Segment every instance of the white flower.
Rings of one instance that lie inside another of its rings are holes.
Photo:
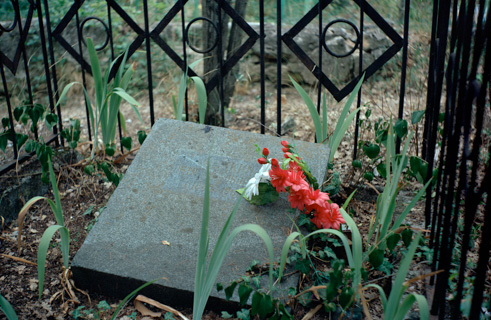
[[[246,199],[251,200],[253,195],[259,195],[259,183],[268,182],[272,179],[270,178],[269,173],[270,168],[271,170],[271,165],[272,164],[268,163],[263,165],[262,166],[258,173],[256,173],[254,177],[249,180],[245,188],[244,195]]]
[[[269,174],[269,170],[271,170],[271,165],[272,164],[268,163],[263,165],[262,166],[258,173],[260,176],[261,181],[259,182],[269,182],[271,178],[270,178]]]
[[[259,173],[257,173],[254,177],[249,180],[245,188],[244,195],[248,200],[251,200],[253,195],[257,195],[259,194],[259,190],[258,189],[261,178]]]

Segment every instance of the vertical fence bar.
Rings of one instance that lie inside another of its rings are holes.
[[[276,41],[277,47],[277,135],[281,137],[281,84],[282,74],[281,70],[282,58],[282,41],[281,37],[282,33],[281,22],[282,24],[282,0],[277,0],[277,11],[276,9],[277,17],[277,22],[276,27],[277,37]]]
[[[222,10],[223,0],[219,0],[218,3],[219,4],[218,9],[218,23],[219,27],[218,28],[219,32],[218,43],[218,49],[219,69],[218,73],[219,77],[219,86],[220,102],[221,120],[222,118],[221,125],[223,127],[225,127],[224,101],[223,82],[223,78],[224,78],[222,73],[223,63],[223,31]]]
[[[363,70],[363,48],[364,16],[363,5],[364,1],[360,1],[359,5],[360,9],[360,32],[359,55],[359,66],[358,71],[361,77]],[[354,143],[353,160],[356,160],[358,147],[359,123],[360,110],[356,113],[355,124]],[[363,86],[361,86],[357,96],[357,109],[360,108],[361,102],[362,92]]]
[[[149,28],[148,7],[147,0],[143,0],[144,13],[145,33],[146,52],[147,62],[147,70],[148,86],[150,114],[151,122],[152,127],[155,121],[154,111],[153,88],[152,72],[151,55],[151,40]]]
[[[14,158],[12,159],[16,160],[18,157],[17,143],[15,131],[13,114],[12,113],[11,101],[10,100],[7,82],[4,69],[4,65],[2,59],[0,59],[0,69],[2,81],[4,89],[8,112],[10,125],[11,135],[11,139],[13,143],[13,146],[12,146],[14,154]]]
[[[48,57],[46,41],[43,18],[42,7],[40,0],[36,0],[36,6],[38,15],[39,31],[40,35],[44,66],[45,73],[46,77],[46,81],[48,93],[48,98],[50,106],[50,110],[53,114],[55,111],[55,104],[53,98],[53,92],[50,73],[50,66],[48,61]],[[58,130],[57,126],[53,126],[53,133],[55,136],[58,134]],[[55,141],[55,144],[58,148],[59,144],[59,140],[58,137]]]
[[[111,57],[111,61],[114,61],[115,57],[113,38],[112,22],[111,13],[111,8],[108,2],[106,2],[108,18],[108,36],[110,44]],[[122,126],[121,121],[120,110],[118,110],[118,114],[117,118],[118,124],[118,133],[120,141],[122,140]],[[124,154],[124,148],[122,144],[120,144],[120,152]]]
[[[322,37],[323,31],[322,33],[323,26],[322,7],[320,1],[318,3],[318,13],[319,19],[318,23],[319,41],[318,45],[319,47],[318,63],[318,67],[320,70],[321,73],[322,71],[322,53],[323,49],[322,42],[325,40]],[[325,115],[321,114],[321,105],[322,85],[320,79],[318,79],[317,86],[317,108],[318,114],[322,116],[322,117]],[[315,137],[315,141],[320,143],[323,141],[317,141],[317,137]],[[321,138],[324,139],[324,137]]]
[[[82,36],[80,28],[80,21],[79,17],[78,10],[81,6],[82,3],[78,0],[75,3],[78,6],[75,17],[76,17],[76,24],[77,32],[78,46],[80,57],[80,61],[79,61],[81,69],[82,77],[82,83],[84,88],[87,88],[86,76],[84,68],[82,63],[84,60],[84,58],[82,46]],[[92,137],[91,128],[91,122],[89,114],[89,108],[88,103],[86,99],[88,98],[84,97],[86,113],[87,126],[88,132],[89,141],[93,141]],[[95,140],[98,137],[94,137]],[[93,149],[94,145],[92,145]]]
[[[28,92],[29,102],[31,110],[34,106],[34,102],[31,83],[30,76],[27,54],[24,41],[21,41],[20,45],[21,47],[22,55],[24,63],[24,67],[26,75],[25,75]],[[23,39],[24,32],[28,32],[28,30],[23,30],[22,19],[20,14],[20,10],[18,1],[13,1],[12,3],[14,7],[14,12],[16,16],[16,20],[18,21],[19,35],[20,39]],[[38,138],[38,130],[37,126],[34,126],[34,136],[37,141]]]
[[[56,68],[56,62],[54,54],[53,43],[52,39],[51,24],[49,10],[48,1],[44,0],[45,13],[46,19],[46,26],[47,30],[48,46],[51,63],[50,69],[51,69],[55,97],[57,102],[59,100],[58,83]],[[59,131],[61,132],[63,129],[62,119],[61,106],[59,103],[57,106],[58,121]],[[64,140],[60,134],[59,140],[64,147]]]
[[[265,45],[264,40],[265,36],[264,29],[264,0],[260,0],[259,2],[260,18],[259,16],[260,22],[260,40],[259,38],[260,46],[260,89],[261,93],[260,97],[261,111],[261,134],[265,134],[265,123],[266,119],[265,114],[265,63],[264,59],[265,51]]]
[[[398,118],[403,120],[404,114],[404,103],[406,82],[407,66],[408,42],[409,32],[409,28],[410,0],[405,0],[404,23],[404,34],[402,59],[401,74],[400,96],[399,105],[399,109]],[[397,137],[396,148],[396,153],[400,153],[401,138]]]
[[[183,52],[183,58],[185,69],[186,75],[187,77],[187,68],[188,66],[186,48],[186,36],[188,35],[185,35],[186,30],[185,21],[184,0],[180,0],[181,4],[181,23],[183,38],[182,36]],[[185,94],[184,102],[185,104],[185,113],[186,121],[189,121],[188,99],[188,93],[186,89]],[[182,114],[177,116],[182,117]]]

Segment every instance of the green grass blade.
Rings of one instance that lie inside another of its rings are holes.
[[[282,249],[280,261],[280,268],[278,278],[279,279],[281,280],[284,270],[286,266],[286,262],[290,248],[292,243],[297,237],[302,236],[302,234],[298,232],[292,232],[286,239]]]
[[[342,209],[346,210],[346,209],[349,204],[351,200],[355,194],[357,190],[358,189],[355,189],[346,200],[342,207]]]
[[[350,267],[355,268],[355,262],[354,257],[350,248],[348,238],[341,232],[337,230],[331,229],[321,229],[313,232],[304,237],[306,239],[316,234],[322,233],[326,233],[332,234],[336,236],[342,241],[347,257],[348,263]]]
[[[358,108],[348,115],[348,117],[344,118],[339,118],[338,124],[328,143],[330,150],[329,163],[331,163],[333,159],[337,149],[350,125],[357,113],[361,108]],[[339,126],[340,122],[342,124]]]
[[[187,88],[187,82],[188,76],[187,78],[187,73],[184,73],[181,78],[180,85],[179,83],[178,100],[176,118],[178,120],[182,120],[182,116],[184,105],[184,101],[185,95]]]
[[[11,304],[1,295],[0,296],[0,311],[2,311],[4,313],[8,320],[17,320],[18,318],[16,313]]]
[[[40,241],[37,258],[38,271],[39,291],[39,299],[41,299],[42,294],[44,285],[45,269],[46,258],[49,245],[54,234],[58,230],[64,228],[68,233],[68,229],[66,227],[59,225],[52,225],[46,229]]]
[[[111,318],[111,320],[115,320],[119,313],[122,308],[140,291],[146,287],[154,283],[159,280],[163,279],[164,278],[159,278],[154,280],[153,280],[146,283],[142,285],[133,291],[129,294],[120,302],[113,315]]]
[[[349,214],[342,208],[340,208],[340,212],[351,231],[352,235],[352,244],[353,266],[354,270],[353,285],[354,290],[358,295],[358,287],[361,282],[361,271],[363,259],[362,244],[362,239],[358,228],[356,224]]]
[[[432,180],[431,178],[426,184],[414,197],[411,202],[407,205],[405,209],[394,223],[394,224],[391,229],[394,230],[398,228],[402,223],[405,218],[410,211],[424,194],[426,191]]]
[[[340,117],[339,116],[340,121],[337,122],[334,132],[331,138],[337,136],[341,130],[342,127],[344,123],[344,119],[346,119],[346,117],[354,101],[354,100],[358,93],[364,80],[365,75],[364,73],[355,87],[342,110]]]
[[[209,203],[210,196],[209,191],[210,185],[209,168],[210,164],[208,158],[207,166],[205,187],[202,216],[200,237],[197,262],[196,266],[193,305],[193,319],[201,319],[202,310],[200,315],[197,314],[205,307],[201,302],[205,276],[206,268],[206,259],[208,251],[208,231],[209,221],[210,201]]]
[[[419,319],[424,320],[429,320],[429,310],[427,301],[425,297],[421,295],[417,294],[411,293],[404,299],[402,304],[400,305],[394,318],[394,319],[399,320],[404,320],[406,315],[411,308],[414,303],[417,302],[419,307],[419,315],[420,315]]]
[[[386,295],[384,289],[378,285],[376,284],[369,284],[364,287],[365,288],[366,288],[370,287],[375,288],[378,290],[382,304],[383,308],[384,311],[386,309],[387,301]]]
[[[52,187],[56,205],[54,209],[52,205],[52,207],[55,218],[57,222],[57,224],[64,226],[64,219],[63,215],[61,202],[55,174],[53,168],[50,155],[48,157],[49,174],[50,182]]]
[[[322,137],[324,142],[322,143],[327,143],[327,141],[325,141],[327,137],[327,105],[325,93],[323,93],[322,98],[322,119],[323,117],[322,126]]]
[[[64,87],[64,88],[55,106],[56,107],[60,104],[65,97],[67,93],[72,86],[76,84],[78,84],[82,85],[78,82],[72,82],[68,84]]]
[[[191,77],[191,78],[195,84],[197,92],[199,107],[199,120],[200,124],[204,124],[207,106],[207,94],[205,85],[201,78],[197,76],[196,76]]]
[[[409,248],[407,253],[401,263],[398,270],[396,278],[393,284],[392,288],[387,304],[387,308],[385,314],[385,319],[393,319],[399,307],[399,303],[402,296],[407,287],[404,284],[405,279],[410,267],[413,258],[416,250],[419,244],[420,232],[419,231],[413,240]]]
[[[312,118],[315,127],[316,137],[318,143],[322,142],[324,138],[322,135],[322,130],[320,118],[316,108],[312,100],[311,99],[302,87],[290,77],[290,79],[296,89],[301,96],[308,108]]]
[[[87,42],[87,48],[89,53],[89,57],[90,61],[92,74],[94,81],[94,86],[96,97],[97,104],[100,105],[104,99],[103,90],[103,86],[101,70],[99,60],[92,39],[88,37]]]

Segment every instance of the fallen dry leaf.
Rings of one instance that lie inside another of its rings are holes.
[[[143,302],[151,305],[163,310],[167,312],[170,312],[177,316],[181,317],[184,320],[190,320],[178,311],[172,308],[152,299],[142,295],[138,295],[135,299],[134,303],[136,308],[137,302]],[[152,311],[148,310],[146,307],[144,308],[151,312]]]
[[[170,246],[170,242],[163,240],[162,243],[164,245]]]

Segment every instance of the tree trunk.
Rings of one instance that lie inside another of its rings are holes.
[[[228,25],[231,18],[221,10],[221,18],[222,25],[219,27],[218,10],[218,3],[214,0],[202,0],[202,15],[214,22],[221,32],[221,45],[220,47],[214,27],[210,23],[205,24],[203,31],[203,40],[204,48],[210,48],[216,40],[218,45],[210,52],[204,55],[204,81],[208,81],[219,72],[220,64],[220,56],[222,57],[222,61],[226,61],[242,43],[242,33],[239,27],[232,21],[230,31]],[[221,108],[227,108],[234,91],[235,80],[235,74],[239,72],[239,67],[237,64],[223,79],[223,92],[224,98],[223,104],[220,97],[220,84],[208,94],[208,105],[205,120],[206,124],[216,125],[220,125],[224,122],[221,116]],[[247,0],[236,0],[234,6],[238,15],[244,16],[247,4]],[[231,4],[232,0],[224,0]]]

